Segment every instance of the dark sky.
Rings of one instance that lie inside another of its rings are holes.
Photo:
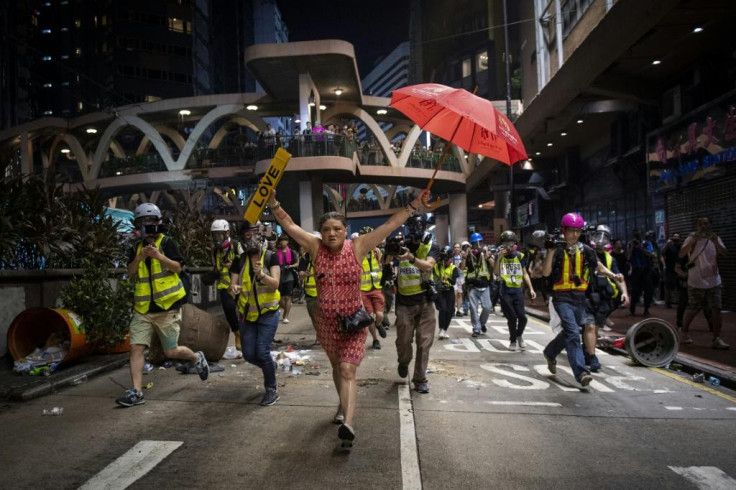
[[[324,39],[338,39],[348,41],[354,45],[361,79],[365,77],[373,66],[377,58],[387,55],[399,44],[409,39],[409,0],[374,0],[365,2],[352,0],[344,1],[324,1],[320,2],[301,0],[279,0],[278,4],[285,22],[289,30],[289,40],[293,42]]]

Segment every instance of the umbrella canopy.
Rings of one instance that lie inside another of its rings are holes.
[[[481,154],[509,165],[528,158],[519,134],[506,116],[495,108],[490,101],[474,95],[463,89],[456,89],[442,85],[429,83],[410,86],[398,89],[393,92],[390,106],[400,111],[424,130],[439,136],[471,153]]]

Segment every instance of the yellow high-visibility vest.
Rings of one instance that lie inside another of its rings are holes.
[[[220,274],[216,284],[217,289],[229,289],[230,285],[230,272],[228,267],[222,265],[223,258],[227,256],[228,261],[232,262],[236,256],[240,255],[238,252],[240,247],[238,241],[231,240],[231,243],[227,251],[223,251],[221,248],[215,252],[215,265],[216,269]]]
[[[376,289],[381,289],[382,268],[381,267],[378,250],[376,248],[364,257],[362,263],[361,290],[367,292]],[[373,258],[371,261],[371,254]]]
[[[317,295],[316,279],[314,275],[314,265],[311,260],[311,258],[308,259],[307,269],[308,275],[304,281],[304,289],[305,295],[313,298],[318,296]]]
[[[280,295],[278,288],[272,291],[267,286],[256,280],[251,280],[250,273],[250,258],[244,255],[240,257],[243,262],[240,273],[241,281],[241,291],[238,300],[238,311],[241,317],[244,315],[246,320],[252,322],[256,321],[260,315],[272,311],[277,311],[279,307]],[[266,254],[265,248],[261,254],[260,260],[261,266],[265,274],[270,275],[270,271],[264,265],[264,258]],[[255,288],[251,287],[255,282]]]
[[[582,250],[577,249],[573,259],[575,264],[573,264],[567,252],[563,252],[563,260],[561,277],[557,282],[553,284],[553,291],[576,291],[585,292],[588,286],[588,275],[586,270],[584,275],[583,267],[584,259]],[[573,274],[579,278],[578,285],[572,280]]]
[[[175,303],[186,296],[186,292],[178,274],[168,270],[164,271],[160,261],[150,257],[150,276],[144,260],[139,261],[137,279],[134,290],[134,309],[141,314],[147,313],[152,301],[163,310],[167,310]],[[160,251],[165,235],[159,234],[154,244]],[[141,254],[143,242],[138,244],[136,254]]]
[[[404,296],[409,296],[422,293],[426,290],[422,286],[422,282],[421,271],[413,264],[407,260],[403,260],[399,262],[398,284],[398,293]],[[430,239],[429,243],[421,243],[414,255],[417,259],[425,260],[431,248],[432,242]]]

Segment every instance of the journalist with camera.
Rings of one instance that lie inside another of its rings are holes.
[[[535,299],[536,295],[530,279],[524,254],[517,250],[517,238],[513,231],[508,230],[501,233],[501,244],[498,248],[498,256],[494,266],[494,274],[500,278],[500,299],[501,307],[507,320],[509,332],[509,351],[516,351],[517,347],[525,351],[526,345],[522,336],[527,322],[527,318],[525,310],[523,284],[529,289],[531,300]]]
[[[586,292],[588,288],[588,278],[595,272],[612,279],[619,281],[624,278],[619,274],[614,274],[599,261],[593,249],[579,241],[582,232],[585,226],[582,216],[576,213],[568,213],[561,219],[561,229],[565,242],[564,246],[557,246],[549,241],[545,244],[549,249],[543,265],[543,276],[550,277],[553,284],[553,301],[551,306],[560,318],[562,330],[545,348],[543,352],[551,373],[556,374],[556,358],[564,348],[567,352],[567,357],[575,378],[582,386],[587,386],[593,380],[590,372],[586,367],[580,337],[580,326],[591,322],[586,311]]]
[[[183,269],[184,259],[176,242],[165,234],[165,230],[160,209],[154,203],[143,203],[136,207],[134,213],[134,223],[140,239],[129,257],[127,277],[135,282],[134,299],[134,311],[130,326],[130,371],[133,387],[126,391],[124,396],[116,400],[117,405],[129,407],[145,403],[142,387],[142,371],[144,363],[144,349],[150,346],[154,333],[158,336],[165,356],[172,359],[179,359],[191,362],[202,380],[206,380],[209,373],[209,366],[202,351],[196,353],[187,347],[178,345],[182,317],[180,308],[186,301],[186,291],[180,275]]]
[[[431,273],[439,257],[439,247],[433,243],[432,236],[426,232],[426,218],[422,213],[409,218],[406,224],[408,230],[403,247],[397,251],[393,243],[387,243],[386,253],[395,257],[399,260],[397,280],[398,292],[396,299],[396,317],[397,335],[396,344],[398,355],[398,374],[404,379],[408,374],[408,368],[413,356],[412,341],[416,338],[416,354],[412,382],[417,393],[429,393],[426,375],[430,349],[433,343],[436,322],[433,302],[436,295],[436,287],[431,281]]]
[[[721,277],[719,272],[717,260],[719,255],[725,255],[727,251],[721,239],[713,232],[710,218],[702,217],[696,220],[696,231],[688,236],[682,246],[679,253],[679,257],[687,257],[688,261],[686,265],[688,294],[689,302],[685,313],[681,335],[681,343],[692,343],[693,341],[689,334],[689,327],[696,314],[702,309],[706,312],[710,311],[713,328],[712,348],[717,349],[727,349],[731,347],[720,338],[722,325],[721,310]]]
[[[473,331],[472,336],[477,337],[482,333],[486,332],[486,322],[493,309],[491,299],[492,273],[494,266],[494,261],[490,249],[482,247],[482,234],[475,232],[470,236],[471,248],[464,252],[464,261],[461,267],[467,270],[466,280],[471,321]],[[478,309],[480,304],[482,310],[479,316]]]

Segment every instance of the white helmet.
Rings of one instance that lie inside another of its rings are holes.
[[[226,232],[230,231],[230,227],[229,222],[223,219],[219,219],[212,222],[210,229],[211,232]]]
[[[162,217],[159,207],[152,203],[142,203],[137,206],[134,211],[134,219],[137,219],[145,217],[152,216],[156,217],[160,220]]]

